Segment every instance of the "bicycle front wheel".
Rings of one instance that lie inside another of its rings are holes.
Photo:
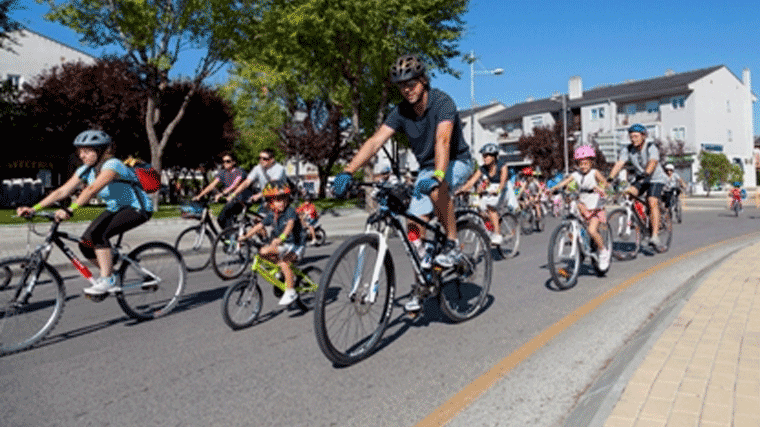
[[[315,246],[321,246],[325,244],[326,240],[326,233],[323,228],[320,226],[315,229],[316,242]]]
[[[471,219],[457,221],[457,237],[461,247],[462,257],[454,271],[455,274],[442,278],[439,300],[441,310],[452,322],[459,322],[470,319],[480,312],[486,301],[491,283],[493,263],[491,253],[490,239],[479,223]]]
[[[211,255],[213,268],[216,274],[223,280],[231,280],[237,278],[245,271],[252,259],[251,250],[248,244],[238,242],[237,237],[246,231],[241,225],[233,225],[223,230],[217,237],[214,242],[214,246]]]
[[[172,246],[162,242],[149,242],[139,246],[131,252],[127,256],[122,262],[118,274],[121,291],[116,293],[117,300],[123,311],[132,318],[143,320],[157,318],[167,314],[177,305],[184,290],[187,272],[181,256]]]
[[[660,215],[660,220],[659,229],[657,234],[661,243],[659,248],[655,249],[659,252],[662,253],[667,251],[672,241],[672,217],[668,211],[662,210],[660,212],[667,212],[666,214]]]
[[[30,348],[47,336],[60,319],[65,301],[65,291],[61,277],[55,269],[46,263],[39,265],[26,258],[10,258],[0,261],[0,355],[10,354]]]
[[[391,315],[395,289],[395,269],[389,251],[384,254],[378,253],[379,237],[373,234],[361,234],[348,239],[332,255],[321,277],[316,297],[314,324],[317,341],[321,350],[330,361],[339,366],[350,365],[368,356],[379,342],[388,324]],[[370,299],[373,271],[380,255],[384,257],[379,273],[374,301]]]
[[[256,320],[262,308],[262,293],[253,273],[250,277],[246,277],[227,288],[222,301],[222,318],[227,325],[234,330],[245,328],[251,326]]]
[[[637,220],[633,218],[629,218],[627,211],[621,208],[612,211],[608,217],[608,225],[611,231],[612,243],[612,255],[619,260],[627,260],[635,258],[640,250],[641,240],[641,230]]]
[[[510,213],[504,213],[500,218],[500,229],[502,237],[502,244],[498,246],[499,251],[503,258],[512,258],[518,253],[521,232],[517,217]]]
[[[193,272],[205,269],[211,263],[211,253],[214,237],[209,230],[205,229],[200,224],[186,229],[180,233],[175,242],[175,247],[182,256],[188,271]]]
[[[526,210],[522,210],[519,215],[522,234],[529,235],[534,231],[533,217],[531,213]]]
[[[580,251],[581,253],[580,243],[573,230],[570,222],[563,222],[554,230],[549,240],[548,259],[548,267],[550,271],[552,280],[559,289],[568,289],[576,284],[580,269],[581,261]]]

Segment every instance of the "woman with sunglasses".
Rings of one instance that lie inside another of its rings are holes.
[[[239,186],[246,172],[240,168],[236,167],[236,157],[230,152],[226,151],[221,154],[222,163],[223,167],[216,175],[212,182],[207,186],[197,195],[193,198],[194,202],[199,200],[209,193],[221,183],[223,184],[223,188],[221,192],[217,193],[214,200],[217,201],[222,197],[226,197],[230,200],[221,210],[217,219],[220,226],[223,229],[229,226],[235,215],[241,211],[236,207],[240,204],[232,198],[228,196]]]

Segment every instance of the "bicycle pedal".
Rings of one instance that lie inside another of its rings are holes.
[[[558,274],[563,277],[566,278],[567,278],[571,275],[563,268],[561,268],[558,270]]]
[[[91,301],[96,303],[104,301],[108,296],[108,293],[101,294],[99,295],[88,294],[84,293],[85,297],[86,298]]]

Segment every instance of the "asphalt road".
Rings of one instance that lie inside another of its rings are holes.
[[[490,300],[482,314],[464,324],[449,324],[431,305],[425,317],[413,322],[405,318],[401,306],[410,285],[411,269],[397,245],[393,253],[397,271],[399,301],[380,348],[370,358],[347,368],[335,369],[320,352],[314,339],[312,312],[284,311],[276,305],[277,299],[265,287],[262,320],[251,328],[233,332],[223,323],[220,312],[221,298],[229,282],[221,282],[210,270],[191,274],[183,302],[173,314],[154,321],[137,323],[126,317],[112,298],[97,304],[80,297],[84,281],[75,277],[65,283],[69,297],[61,322],[45,341],[32,350],[0,358],[1,425],[12,426],[51,425],[72,426],[168,426],[410,426],[440,412],[440,408],[478,378],[492,378],[469,405],[463,405],[450,425],[560,426],[578,398],[622,346],[684,281],[722,255],[749,241],[741,238],[695,253],[698,248],[760,231],[760,211],[749,207],[740,218],[729,217],[722,200],[709,200],[692,203],[682,224],[676,224],[671,250],[664,254],[641,253],[635,261],[614,262],[606,278],[596,278],[588,268],[575,287],[566,291],[553,290],[545,267],[548,237],[558,220],[550,219],[545,232],[523,237],[520,254],[514,259],[496,262]],[[582,316],[574,316],[571,326],[541,346],[528,345],[562,319],[625,283],[626,288]],[[325,247],[307,250],[307,261],[322,266],[340,242],[333,240]],[[507,372],[494,373],[490,370],[518,350],[526,353],[523,361]]]

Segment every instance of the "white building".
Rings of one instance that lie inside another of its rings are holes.
[[[81,61],[86,64],[93,64],[96,58],[79,50],[28,29],[23,29],[9,34],[19,44],[8,44],[13,51],[0,50],[0,77],[4,81],[9,81],[17,87],[21,87],[23,83],[30,81],[44,71],[67,62],[74,62]]]
[[[500,142],[504,148],[514,154],[512,161],[518,163],[521,156],[515,145],[519,137],[538,126],[552,126],[561,117],[562,99],[565,98],[569,116],[568,122],[580,125],[580,132],[570,136],[570,140],[579,144],[596,142],[609,162],[614,162],[620,148],[628,144],[627,127],[634,123],[640,123],[648,128],[650,138],[660,140],[668,151],[682,143],[686,161],[679,172],[685,180],[693,182],[698,169],[697,155],[703,150],[723,153],[733,162],[740,165],[744,171],[744,182],[747,187],[756,187],[755,166],[753,155],[753,131],[752,108],[757,99],[751,89],[750,70],[744,69],[741,80],[724,65],[676,74],[669,70],[665,76],[615,85],[593,88],[583,92],[581,77],[570,78],[567,96],[558,94],[550,98],[518,104],[479,120],[482,126],[500,134]]]
[[[496,143],[499,137],[499,133],[493,130],[485,128],[481,125],[480,120],[486,117],[490,116],[506,109],[506,106],[498,102],[487,105],[459,111],[460,119],[462,123],[463,127],[464,138],[470,148],[472,154],[475,159],[479,158],[479,152],[483,145],[490,143]]]

